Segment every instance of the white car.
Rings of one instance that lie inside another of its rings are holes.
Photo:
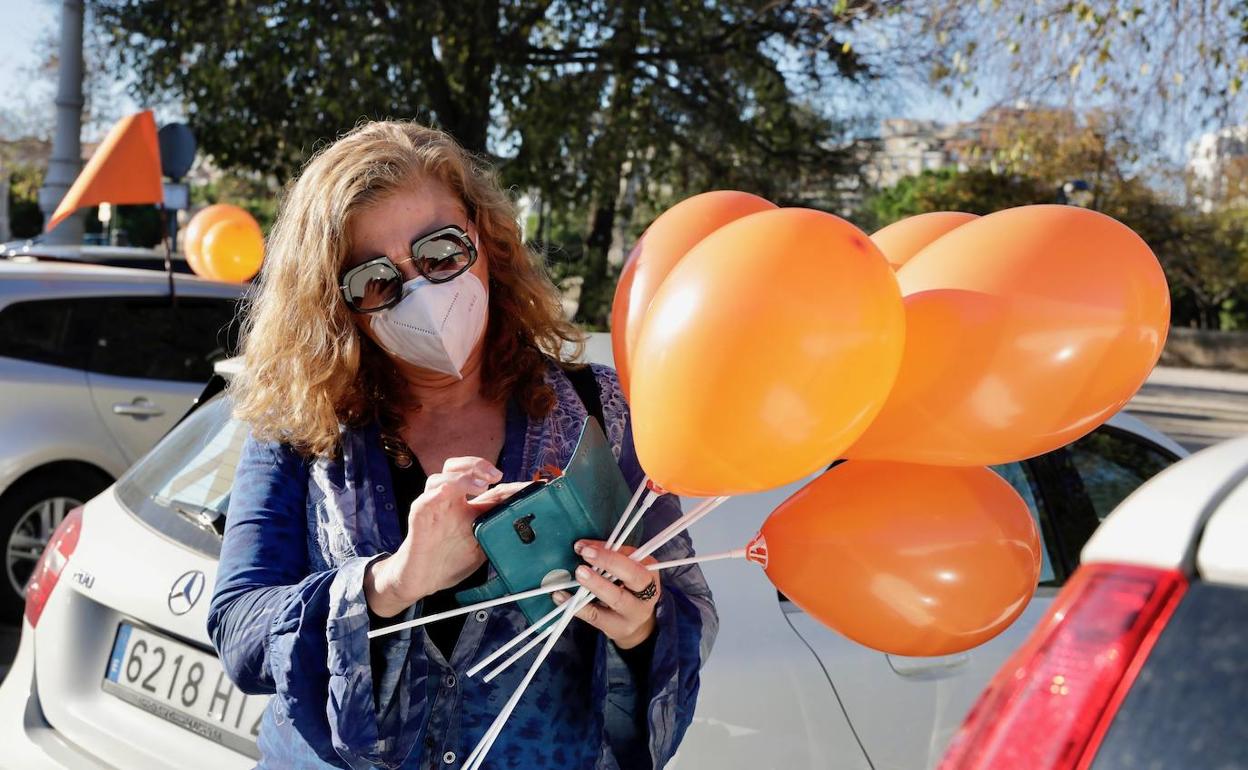
[[[262,697],[244,695],[229,683],[212,651],[205,627],[232,474],[246,429],[229,418],[229,402],[219,394],[205,402],[113,486],[65,519],[31,586],[19,652],[0,693],[0,767],[242,768],[252,766]],[[778,594],[754,564],[717,561],[704,566],[720,613],[721,631],[702,680],[697,715],[671,768],[918,768],[933,765],[978,692],[1048,607],[1052,596],[1073,570],[1079,549],[1108,509],[1142,481],[1184,453],[1180,447],[1132,418],[1123,416],[1070,448],[1001,470],[1033,507],[1047,548],[1038,597],[1014,627],[980,648],[958,655],[924,659],[899,658],[864,649],[820,625]],[[693,529],[694,543],[703,553],[743,547],[770,511],[800,485],[765,493],[733,499]],[[600,337],[590,353],[593,360],[611,360]]]
[[[0,577],[0,621],[16,622],[22,611],[24,588],[48,539],[67,511],[98,494],[159,440],[189,408],[218,361],[232,352],[233,319],[242,287],[180,275],[174,276],[176,303],[171,301],[169,276],[162,272],[65,262],[0,260],[0,543],[4,548],[4,569]]]
[[[942,770],[985,768],[1123,770],[1185,768],[1248,769],[1248,500],[1248,436],[1213,446],[1164,471],[1123,501],[1083,549],[1082,565],[1028,640],[1001,669],[967,719],[941,766]]]

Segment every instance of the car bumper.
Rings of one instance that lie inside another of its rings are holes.
[[[70,768],[92,770],[108,767],[68,741],[48,723],[43,713],[35,683],[33,629],[23,618],[20,644],[16,656],[0,688],[0,768],[35,770]]]

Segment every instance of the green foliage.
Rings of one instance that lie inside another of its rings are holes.
[[[919,175],[904,178],[894,185],[869,196],[858,219],[869,230],[874,230],[908,216],[935,211],[960,211],[982,214],[1021,205],[1053,202],[1056,190],[1045,183],[1030,176],[1000,174],[984,168],[962,171],[952,168],[925,171]]]
[[[360,0],[315,3],[287,0],[265,3],[168,3],[157,0],[96,0],[91,7],[111,36],[115,68],[133,75],[140,97],[176,97],[186,104],[203,149],[222,166],[247,168],[289,178],[315,147],[365,118],[412,117],[443,126],[472,151],[487,152],[493,126],[495,144],[517,147],[552,171],[584,175],[587,169],[568,170],[560,161],[593,147],[609,155],[649,147],[668,154],[667,139],[679,141],[707,167],[730,168],[737,154],[747,158],[801,147],[817,158],[825,154],[806,140],[821,137],[826,120],[811,122],[797,112],[780,69],[786,43],[807,54],[800,62],[812,78],[866,77],[867,64],[841,46],[851,19],[860,19],[871,7],[848,9],[842,17],[819,12],[816,0],[773,4],[763,8],[745,0],[723,2],[711,13],[701,3],[559,1],[382,3]],[[720,132],[733,137],[723,146]]]
[[[113,228],[115,233],[124,233],[124,239],[129,245],[150,248],[159,245],[162,240],[162,218],[158,207],[150,205],[122,205],[114,208],[114,219]]]
[[[217,203],[229,203],[247,210],[257,221],[266,234],[271,227],[277,211],[278,197],[276,186],[264,178],[255,174],[235,172],[226,172],[212,182],[191,186],[191,202],[193,209]]]
[[[41,232],[43,221],[42,213],[38,206],[38,190],[43,181],[43,169],[23,165],[12,168],[9,180],[9,218],[12,238],[21,239],[33,237]]]

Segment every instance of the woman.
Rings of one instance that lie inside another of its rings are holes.
[[[632,444],[628,412],[612,369],[561,366],[560,349],[580,336],[562,317],[558,294],[521,242],[514,209],[492,175],[445,134],[413,123],[377,122],[361,126],[313,158],[289,191],[269,240],[266,261],[244,328],[245,371],[232,386],[236,415],[251,427],[236,473],[208,630],[230,677],[246,693],[274,693],[258,737],[262,767],[460,767],[526,672],[529,658],[487,684],[462,672],[527,626],[514,604],[369,640],[367,630],[456,605],[453,595],[493,576],[470,531],[471,522],[547,465],[565,466],[586,416],[598,413],[625,478],[633,488],[643,479]],[[601,598],[581,612],[544,663],[489,755],[487,767],[570,768],[663,767],[692,720],[701,666],[718,628],[710,593],[696,566],[655,575],[600,543],[584,542],[577,549],[587,564],[620,578],[619,586],[584,568],[576,578]],[[679,501],[667,494],[646,514],[646,538],[679,516]],[[661,560],[689,556],[692,544],[682,535],[656,553]]]

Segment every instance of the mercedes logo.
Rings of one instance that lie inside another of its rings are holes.
[[[204,573],[198,570],[191,570],[181,575],[174,581],[167,598],[169,610],[175,615],[182,615],[190,611],[195,605],[203,593],[206,580]]]

